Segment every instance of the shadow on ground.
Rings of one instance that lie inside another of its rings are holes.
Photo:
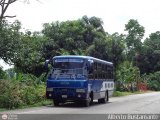
[[[54,106],[54,104],[46,106],[48,107],[52,107],[61,108],[62,107],[63,108],[67,107],[65,108],[84,108],[85,106],[81,103],[67,102],[65,103],[60,103],[60,105],[58,106]],[[88,107],[97,106],[105,105],[105,104],[99,103],[96,101],[95,101]],[[107,102],[106,104],[110,104],[112,102]]]

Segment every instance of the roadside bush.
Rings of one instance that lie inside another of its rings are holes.
[[[44,95],[45,97],[45,86],[43,85],[39,85],[35,86],[24,86],[24,88],[22,88],[21,93],[22,94],[21,97],[24,105],[32,105],[36,103],[44,100],[45,99]]]
[[[160,89],[160,71],[154,73],[152,73],[146,76],[146,77],[148,84],[150,90],[154,90],[159,91]]]
[[[132,92],[137,90],[136,85],[136,83],[140,76],[140,72],[139,69],[130,62],[128,61],[124,61],[123,63],[119,65],[116,71],[116,79],[117,77],[116,86],[116,90],[119,91],[132,91]]]
[[[19,83],[16,81],[4,80],[0,80],[0,107],[3,108],[9,108],[7,109],[17,108],[21,105],[22,101],[21,98],[21,94],[19,90]]]
[[[20,81],[14,80],[0,80],[0,108],[4,108],[11,109],[17,108],[21,106],[24,106],[33,105],[37,103],[45,100],[45,85],[43,84],[32,84]],[[30,82],[29,80],[28,82]]]

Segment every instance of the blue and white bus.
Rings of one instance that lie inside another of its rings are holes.
[[[110,96],[112,96],[114,89],[114,84],[113,67],[113,63],[99,59],[93,57],[87,56],[75,56],[68,55],[66,56],[56,56],[52,58],[49,62],[52,66],[52,70],[49,74],[47,81],[46,94],[47,99],[53,99],[55,107],[59,105],[59,103],[63,103],[68,101],[79,102],[83,103],[83,105],[88,106],[92,104],[94,100],[98,100],[99,103],[106,103],[109,99]],[[48,62],[47,60],[45,64],[47,66],[48,66]]]

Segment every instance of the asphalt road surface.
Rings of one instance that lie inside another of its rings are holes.
[[[17,120],[51,120],[49,119],[58,120],[106,120],[106,114],[160,114],[160,92],[152,92],[150,93],[132,95],[121,97],[114,97],[110,98],[108,103],[104,104],[100,104],[96,101],[94,101],[93,105],[89,107],[83,107],[83,106],[79,104],[69,103],[61,105],[62,106],[55,107],[52,105],[40,107],[31,108],[16,110],[8,111],[4,112],[0,112],[0,114],[3,114],[14,115],[9,117],[17,117]]]

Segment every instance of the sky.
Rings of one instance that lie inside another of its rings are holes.
[[[16,15],[16,18],[8,19],[11,21],[15,21],[13,20],[18,19],[22,24],[22,28],[25,30],[37,31],[41,31],[43,28],[43,23],[49,23],[57,21],[75,20],[80,18],[85,15],[89,17],[95,16],[101,18],[104,24],[103,24],[105,31],[111,34],[116,32],[120,33],[124,33],[125,25],[131,19],[133,19],[138,20],[139,24],[145,27],[145,38],[149,36],[149,34],[160,30],[160,13],[159,15],[160,9],[160,0],[39,0],[40,2],[35,1],[37,0],[28,0],[31,2],[27,3],[21,2],[24,0],[19,0],[10,6],[6,14],[11,15]],[[5,69],[9,68],[1,62],[3,61],[0,61],[0,65]]]

